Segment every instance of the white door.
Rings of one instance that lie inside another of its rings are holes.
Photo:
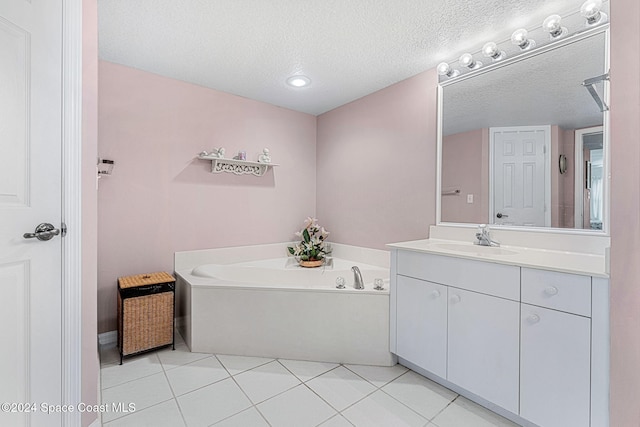
[[[448,309],[448,367],[447,380],[514,413],[518,412],[519,394],[519,331],[520,303],[513,301],[450,287],[448,291],[449,304]]]
[[[3,406],[0,415],[0,426],[55,426],[61,424],[61,414],[44,414],[39,407],[23,408],[22,403],[60,404],[62,397],[61,288],[62,237],[58,235],[47,241],[23,238],[24,233],[33,232],[38,224],[51,222],[58,230],[61,225],[61,162],[62,0],[1,0],[0,8],[0,219],[0,338],[3,348],[0,352],[0,403],[16,404],[9,407]]]
[[[522,304],[522,316],[521,325],[522,337],[521,344],[520,397],[520,415],[538,425],[552,427],[588,426],[590,421],[591,360],[590,356],[591,346],[591,322],[589,318],[534,306]]]
[[[442,285],[398,275],[397,280],[397,299],[396,303],[397,321],[397,355],[441,377],[446,379],[447,323],[447,287]]]
[[[490,192],[493,201],[490,205],[490,222],[496,224],[534,226],[551,226],[550,203],[551,198],[549,165],[547,152],[550,147],[550,126],[524,126],[522,127],[490,128],[491,176]]]

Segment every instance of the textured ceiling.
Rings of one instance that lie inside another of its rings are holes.
[[[317,115],[434,67],[441,61],[451,61],[465,51],[478,51],[485,42],[506,40],[516,28],[539,26],[545,17],[554,13],[564,14],[578,10],[584,0],[98,0],[100,58],[109,61],[303,112]],[[292,74],[306,74],[312,81],[310,86],[297,89],[287,86],[284,80]]]

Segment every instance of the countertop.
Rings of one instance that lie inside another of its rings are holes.
[[[454,240],[426,239],[421,240],[393,243],[387,245],[389,248],[456,257],[517,266],[526,267],[605,278],[609,277],[606,271],[606,261],[604,255],[599,255],[575,252],[561,251],[513,246],[488,247],[475,245],[473,243]]]

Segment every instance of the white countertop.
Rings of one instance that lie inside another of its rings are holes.
[[[420,240],[388,244],[387,246],[393,249],[398,249],[484,261],[489,262],[556,271],[561,272],[607,278],[605,256],[594,254],[512,246],[489,247],[479,246],[472,243],[455,240],[425,239]]]

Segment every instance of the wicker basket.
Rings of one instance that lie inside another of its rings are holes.
[[[174,345],[174,304],[175,278],[169,274],[164,272],[122,277],[118,279],[118,341],[122,365],[122,357],[169,345]]]

